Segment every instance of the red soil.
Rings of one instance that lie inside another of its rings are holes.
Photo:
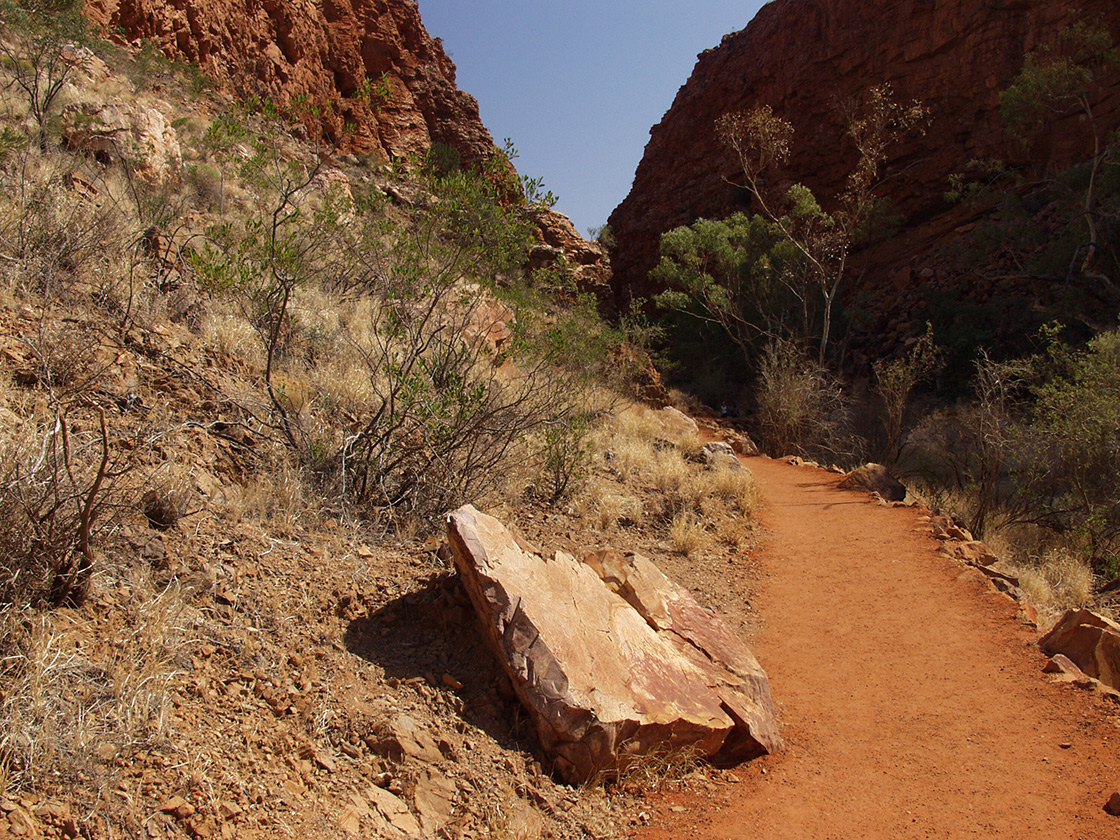
[[[747,460],[763,490],[765,538],[758,557],[762,578],[754,605],[764,620],[751,647],[767,670],[780,712],[786,750],[731,772],[718,795],[683,794],[655,802],[651,825],[639,831],[641,840],[756,838],[1119,838],[1120,819],[1104,813],[1103,805],[1120,786],[1120,706],[1105,697],[1052,681],[1041,672],[1046,660],[1036,646],[1038,631],[1017,618],[1017,606],[973,571],[941,555],[917,509],[885,507],[863,495],[836,489],[836,475],[761,458]]]

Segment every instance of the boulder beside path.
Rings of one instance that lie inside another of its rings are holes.
[[[1056,624],[1039,642],[1041,649],[1050,656],[1064,655],[1086,674],[1112,689],[1120,690],[1120,626],[1105,617],[1084,609],[1067,611]]]
[[[699,606],[686,590],[667,579],[648,558],[611,552],[589,555],[584,563],[559,550],[549,559],[524,548],[499,521],[467,505],[449,515],[447,532],[457,566],[492,647],[535,725],[542,747],[566,782],[582,783],[617,774],[638,756],[686,751],[718,763],[734,763],[771,752],[781,747],[766,673],[740,639],[713,613]]]
[[[880,464],[868,463],[846,474],[838,483],[838,487],[842,489],[862,489],[874,494],[876,493],[884,500],[890,502],[901,502],[906,498],[907,490],[905,486],[890,474],[886,467]]]

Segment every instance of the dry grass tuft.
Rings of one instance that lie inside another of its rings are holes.
[[[609,465],[618,478],[625,483],[638,482],[654,458],[654,449],[650,441],[637,437],[631,437],[616,433],[609,441]]]
[[[245,486],[238,501],[235,505],[234,518],[247,518],[260,523],[288,528],[296,527],[305,522],[317,521],[320,514],[320,507],[310,495],[298,467],[282,456],[262,470],[256,479]]]
[[[685,496],[691,494],[698,470],[696,466],[686,461],[676,449],[666,448],[657,451],[648,466],[648,479],[656,490],[667,495]]]
[[[1072,552],[1060,548],[1051,550],[1032,561],[1023,561],[1008,563],[1009,569],[1019,578],[1021,587],[1031,603],[1044,611],[1058,611],[1089,606],[1093,602],[1094,578],[1090,567]]]
[[[755,534],[751,522],[741,517],[732,516],[718,519],[715,525],[715,535],[722,543],[739,552],[747,551],[755,544]]]
[[[264,370],[264,353],[259,336],[250,324],[242,315],[229,311],[217,311],[210,314],[202,321],[202,333],[205,344],[217,352],[232,359],[238,360],[257,370]]]
[[[704,444],[698,432],[689,432],[676,441],[676,448],[682,457],[690,461],[699,462],[703,463],[704,459],[703,450]]]
[[[0,642],[5,690],[0,703],[0,793],[29,790],[45,780],[110,779],[114,759],[130,750],[147,745],[166,731],[169,682],[177,675],[176,654],[181,649],[190,621],[176,585],[155,593],[139,581],[135,597],[121,609],[111,627],[94,627],[79,618],[12,607],[0,609]]]
[[[1021,586],[1029,602],[1044,612],[1055,612],[1092,605],[1095,583],[1091,567],[1074,549],[1047,529],[1031,524],[1007,524],[997,520],[984,534],[984,541],[997,557],[1003,561],[1002,568],[1019,578]]]
[[[668,748],[656,750],[635,756],[625,764],[616,781],[617,788],[623,792],[634,793],[644,793],[661,790],[668,784],[682,781],[698,770],[701,764],[700,750],[693,746],[688,747]]]
[[[640,498],[626,493],[614,492],[602,483],[591,482],[576,501],[576,508],[580,515],[590,519],[594,527],[601,531],[609,531],[618,526],[627,526],[641,522],[643,514],[643,505]]]
[[[753,544],[753,529],[760,505],[760,495],[750,470],[710,469],[698,463],[703,449],[698,435],[692,435],[672,446],[663,444],[664,427],[655,413],[645,407],[629,407],[615,414],[594,436],[601,466],[627,489],[621,492],[611,490],[607,481],[590,486],[578,504],[580,513],[606,532],[623,519],[635,520],[637,516],[625,509],[637,503],[654,519],[665,523],[670,541],[678,553],[690,556],[706,551],[716,542],[741,552]]]
[[[686,556],[690,556],[699,552],[708,544],[709,538],[703,520],[690,511],[680,511],[672,520],[669,530],[670,539],[676,551]]]
[[[706,471],[703,475],[711,494],[730,503],[736,510],[749,520],[754,521],[757,517],[761,502],[761,496],[757,485],[750,471],[744,468],[739,470],[721,469]]]
[[[632,405],[617,413],[613,421],[616,435],[623,437],[637,439],[652,442],[663,434],[662,423],[654,412],[645,405]]]

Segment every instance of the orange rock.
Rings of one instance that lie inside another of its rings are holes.
[[[989,566],[997,562],[998,558],[984,542],[971,540],[957,545],[953,548],[955,556],[963,560],[985,566]]]
[[[715,616],[699,607],[687,592],[668,581],[647,559],[609,554],[594,568],[560,551],[550,560],[525,552],[498,521],[466,505],[449,516],[448,532],[456,563],[493,648],[536,727],[542,746],[564,778],[577,784],[616,772],[637,756],[681,749],[718,760],[735,761],[763,754],[780,747],[766,675],[742,642]]]
[[[906,487],[891,475],[883,465],[868,463],[842,477],[838,485],[842,489],[862,489],[872,493],[878,493],[885,501],[903,501],[906,496]]]
[[[1039,645],[1044,652],[1050,655],[1063,654],[1087,675],[1114,689],[1120,689],[1120,626],[1113,622],[1088,610],[1071,610],[1066,612],[1050,632],[1040,640]]]
[[[1104,810],[1110,815],[1120,817],[1120,792],[1114,792],[1104,806]]]
[[[344,151],[374,150],[387,159],[425,152],[435,142],[455,148],[463,164],[474,165],[494,155],[494,143],[479,116],[477,100],[457,88],[455,67],[439,41],[426,33],[416,3],[379,0],[339,0],[333,3],[257,3],[246,0],[87,0],[84,11],[91,21],[118,40],[155,42],[166,56],[186,59],[202,68],[219,88],[241,92],[251,90],[285,107],[297,96],[307,97],[301,116],[308,130]]]

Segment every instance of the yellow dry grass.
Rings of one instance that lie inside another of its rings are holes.
[[[191,619],[176,584],[155,592],[144,579],[129,580],[134,595],[122,608],[110,634],[91,626],[79,615],[40,612],[9,606],[0,610],[0,647],[5,667],[5,691],[0,702],[0,796],[34,787],[38,780],[99,777],[107,780],[114,757],[123,750],[151,742],[167,727],[168,685],[177,676],[176,655],[185,642]]]
[[[213,311],[205,317],[202,323],[202,333],[204,344],[211,349],[220,354],[247,364],[250,368],[260,370],[264,368],[264,351],[258,334],[244,317],[227,304],[223,306],[215,306]]]
[[[708,545],[709,537],[703,520],[691,511],[685,510],[676,514],[670,523],[669,536],[675,550],[686,556],[695,555]]]
[[[1094,580],[1093,573],[1086,563],[1068,550],[1056,548],[1033,560],[1026,560],[1008,563],[1009,570],[1019,578],[1020,585],[1028,600],[1037,607],[1048,612],[1089,606],[1093,602]]]
[[[1008,524],[997,520],[984,535],[984,542],[1003,562],[1000,567],[1017,577],[1028,601],[1047,614],[1073,608],[1088,606],[1092,603],[1095,583],[1091,568],[1073,547],[1049,530],[1030,524]]]
[[[643,504],[640,498],[631,494],[615,491],[600,482],[590,482],[576,501],[576,510],[584,517],[590,520],[593,526],[600,531],[610,531],[622,523],[639,523],[643,516]]]
[[[724,468],[706,471],[703,475],[712,495],[716,496],[730,503],[732,507],[752,522],[757,516],[761,501],[760,493],[756,482],[748,469],[733,470]]]

